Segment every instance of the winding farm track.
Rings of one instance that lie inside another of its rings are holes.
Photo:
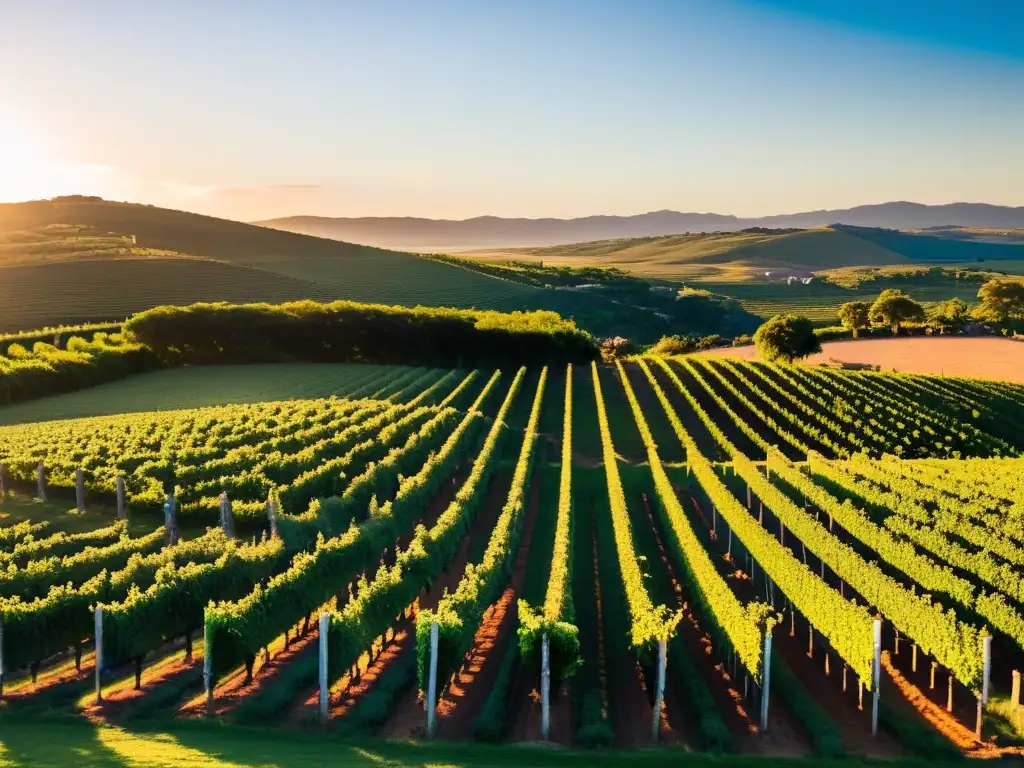
[[[826,343],[822,345],[822,353],[808,358],[806,362],[813,365],[825,362],[832,358],[850,363],[864,363],[881,366],[883,371],[968,377],[1024,383],[1024,343],[998,337],[910,337],[906,338],[866,339]],[[755,346],[711,350],[700,354],[712,357],[726,357],[749,360],[760,359]]]

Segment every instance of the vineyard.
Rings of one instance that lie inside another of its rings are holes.
[[[694,357],[509,370],[471,370],[351,364],[329,367],[329,381],[282,377],[296,387],[243,388],[219,401],[196,385],[201,406],[0,426],[0,717],[71,713],[102,723],[199,720],[344,736],[643,748],[655,745],[702,752],[782,756],[960,757],[1014,754],[1024,743],[1019,707],[1024,625],[1024,387],[979,380],[846,371]],[[56,506],[98,514],[97,526],[71,528],[45,514]],[[24,413],[42,416],[46,399]]]

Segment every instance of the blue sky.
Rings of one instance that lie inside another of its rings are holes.
[[[595,0],[290,2],[39,1],[3,4],[0,25],[0,201],[80,191],[245,219],[304,213],[341,216],[400,215],[461,218],[485,214],[534,217],[641,212],[668,208],[754,215],[906,199],[935,203],[965,200],[1024,205],[1024,3],[1019,0],[682,0],[603,2]]]

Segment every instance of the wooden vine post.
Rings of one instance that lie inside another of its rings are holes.
[[[6,500],[6,480],[7,468],[5,463],[0,462],[0,503]]]
[[[992,635],[985,635],[983,638],[983,668],[982,689],[977,699],[975,737],[980,742],[982,738],[983,711],[989,700],[990,690],[991,662],[991,649]]]
[[[268,495],[266,509],[271,538],[278,538],[278,525],[277,521],[279,512],[277,499],[274,491],[272,489]]]
[[[41,458],[38,463],[36,471],[37,487],[37,495],[40,501],[46,502],[45,477],[45,464],[44,459]]]
[[[115,479],[116,493],[116,501],[117,519],[122,520],[126,519],[125,481],[123,476],[119,475]]]
[[[85,496],[84,473],[84,469],[77,469],[75,473],[76,503],[76,510],[81,513],[85,511]]]
[[[222,491],[219,498],[220,518],[221,527],[229,540],[234,538],[232,507],[230,500],[226,491]]]
[[[102,682],[101,678],[104,659],[103,658],[103,606],[98,604],[95,608],[95,620],[94,632],[95,638],[95,693],[97,702],[102,702]]]
[[[760,728],[762,733],[768,732],[769,705],[770,681],[772,642],[772,637],[770,632],[766,632],[764,639],[764,649],[762,667],[762,693],[760,711]]]
[[[330,613],[322,612],[319,618],[319,710],[321,722],[326,726],[329,716],[329,691],[328,668],[328,636],[330,620]]]
[[[880,618],[874,618],[874,641],[872,671],[872,684],[873,690],[872,703],[871,732],[873,737],[877,737],[878,731],[878,720],[880,696],[881,662],[882,628],[882,623]]]
[[[542,739],[545,741],[549,740],[550,717],[550,646],[548,633],[544,632],[542,636],[541,653],[541,713],[542,717],[541,728]]]
[[[1012,675],[1011,702],[1013,712],[1015,725],[1019,728],[1020,722],[1021,672],[1018,670],[1013,670]],[[2,656],[2,625],[0,625],[0,656]],[[0,682],[2,682],[2,665],[0,665]]]
[[[438,623],[434,621],[431,625],[430,634],[430,653],[427,696],[425,703],[427,710],[427,732],[428,738],[433,738],[435,734],[436,722],[436,702],[439,631]]]
[[[652,740],[657,743],[660,729],[661,711],[664,694],[666,666],[667,662],[667,640],[663,638],[659,641],[658,662],[657,685],[656,687],[652,720]]]
[[[203,677],[204,688],[206,699],[206,713],[209,718],[215,714],[213,684],[212,653],[213,649],[210,642],[212,634],[206,610],[204,608],[204,644]]]
[[[178,534],[176,508],[176,501],[174,492],[172,490],[167,496],[164,506],[164,516],[165,526],[167,533],[167,546],[174,546],[178,541]]]

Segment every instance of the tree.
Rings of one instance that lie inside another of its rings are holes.
[[[996,278],[984,283],[979,290],[978,295],[981,305],[979,314],[984,318],[999,322],[1007,319],[1024,317],[1024,281],[1004,278]]]
[[[869,324],[869,314],[871,306],[868,302],[860,301],[855,301],[842,304],[837,311],[837,316],[842,326],[852,330],[853,337],[857,339],[860,328],[866,328]]]
[[[789,363],[793,361],[821,351],[820,343],[810,320],[806,317],[783,313],[772,318],[759,327],[754,335],[754,341],[762,357],[769,362],[782,361]]]
[[[601,347],[602,356],[607,360],[611,360],[628,357],[637,353],[637,349],[629,339],[617,336],[612,338],[608,338],[603,341]]]
[[[649,354],[664,356],[680,355],[690,353],[696,350],[696,341],[693,337],[684,335],[665,335],[658,342],[648,349]]]
[[[897,335],[901,326],[907,322],[925,320],[924,308],[917,302],[898,289],[886,289],[881,293],[872,306],[869,313],[869,318],[872,323],[887,325],[892,329],[893,335]]]
[[[930,308],[927,312],[928,319],[939,326],[957,328],[961,327],[969,318],[968,305],[961,299],[956,297],[951,299],[941,302]]]

